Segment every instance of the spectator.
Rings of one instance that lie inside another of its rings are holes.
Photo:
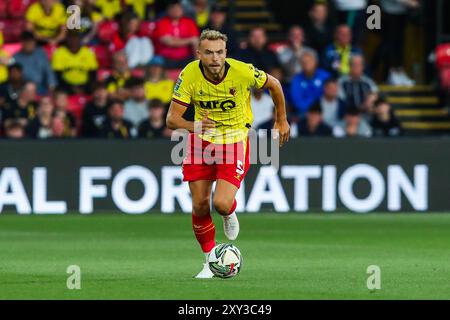
[[[182,68],[189,62],[192,60],[194,52],[198,45],[199,30],[193,20],[184,16],[183,8],[179,2],[175,1],[170,3],[167,10],[167,16],[162,18],[157,22],[155,30],[156,52],[159,55],[163,56],[166,60],[166,68]]]
[[[252,127],[258,129],[260,125],[272,119],[274,106],[271,96],[262,89],[253,89],[251,97],[251,105],[253,112],[253,117],[254,115]]]
[[[340,123],[333,128],[333,135],[338,138],[343,137],[372,137],[372,130],[368,123],[361,116],[361,112],[358,108],[354,107],[349,107],[346,111],[344,118]]]
[[[191,17],[195,21],[197,25],[200,29],[204,29],[208,23],[209,19],[210,11],[209,0],[186,0],[182,2],[183,6],[187,16]]]
[[[124,112],[124,108],[122,102],[118,100],[114,100],[109,104],[107,111],[107,117],[105,122],[100,132],[100,137],[106,138],[110,138],[125,139],[132,138],[136,136],[136,131],[133,127],[132,123],[128,121],[123,118]]]
[[[33,138],[43,139],[52,137],[52,126],[54,107],[51,99],[48,95],[41,98],[37,112],[37,116],[30,122],[26,128],[26,133],[28,137]]]
[[[296,113],[301,116],[305,114],[309,107],[319,100],[323,92],[323,84],[331,75],[326,71],[317,67],[318,63],[317,53],[314,51],[309,49],[305,49],[300,59],[302,68],[302,72],[296,75],[293,79],[290,87],[291,101]]]
[[[300,58],[305,48],[310,50],[310,48],[304,46],[304,32],[302,28],[298,26],[294,26],[290,28],[288,37],[289,45],[285,47],[278,53],[278,57],[282,67],[283,67],[284,80],[286,83],[290,83],[295,74],[299,73],[302,71],[300,62]]]
[[[346,106],[345,102],[338,97],[338,85],[336,79],[330,78],[324,82],[324,91],[323,95],[320,100],[320,104],[324,123],[333,128],[343,117],[345,112]]]
[[[19,94],[25,83],[23,76],[23,69],[21,65],[17,63],[12,63],[14,64],[8,66],[8,81],[0,85],[0,107],[5,105],[7,103],[17,100]]]
[[[113,20],[122,10],[121,0],[95,0],[95,6],[97,10],[102,16],[108,20]]]
[[[349,73],[350,69],[350,59],[351,55],[356,54],[362,54],[361,49],[352,45],[352,32],[350,28],[346,25],[339,25],[336,30],[335,35],[335,43],[331,44],[327,47],[325,51],[325,55],[323,64],[327,70],[331,71],[336,75],[345,75]]]
[[[404,43],[407,20],[409,10],[418,8],[421,3],[417,0],[379,0],[383,11],[383,41],[381,46],[382,54],[382,58],[386,65],[386,70],[389,70],[388,83],[392,85],[405,86],[409,86],[414,85],[414,81],[408,77],[403,67],[404,55]]]
[[[71,93],[85,93],[90,92],[90,89],[96,80],[96,71],[98,67],[96,56],[90,48],[81,45],[81,41],[80,34],[76,31],[70,31],[68,35],[65,45],[58,48],[54,53],[52,60],[52,66],[58,79],[59,84]]]
[[[378,88],[374,81],[370,78],[364,74],[364,59],[362,55],[356,54],[358,55],[353,55],[350,59],[350,71],[348,75],[341,76],[338,81],[339,89],[339,94],[340,98],[344,100],[348,106],[354,106],[361,109],[363,105],[369,94],[378,92]]]
[[[172,130],[168,129],[166,126],[165,115],[166,117],[166,111],[164,103],[158,99],[154,99],[149,102],[149,109],[148,111],[149,117],[141,122],[139,126],[138,133],[139,138],[167,138],[171,137]]]
[[[150,39],[146,37],[140,37],[137,35],[140,25],[139,17],[135,14],[130,12],[122,15],[120,22],[120,27],[114,35],[110,48],[113,53],[122,50],[124,50],[126,54],[129,67],[133,69],[142,65],[146,65],[151,59],[154,53],[154,48]]]
[[[306,40],[307,45],[311,47],[317,51],[320,57],[322,57],[326,48],[333,40],[332,36],[334,28],[334,24],[329,16],[329,7],[326,2],[315,2],[309,12],[309,19],[305,28]]]
[[[84,45],[90,45],[95,44],[95,38],[97,34],[99,24],[103,21],[103,16],[95,9],[94,1],[90,0],[72,0],[70,4],[79,6],[81,11],[80,22],[80,27],[79,31],[81,35],[81,43]]]
[[[265,122],[260,124],[258,127],[258,136],[261,137],[265,137],[268,135],[274,137],[272,130],[274,125],[274,121],[276,114],[276,110],[274,107],[273,110],[272,116],[269,120]],[[297,138],[298,136],[298,126],[297,122],[288,120],[290,125],[290,138]]]
[[[55,0],[40,0],[30,5],[25,15],[26,21],[26,30],[32,32],[37,41],[41,44],[57,45],[64,40],[67,31],[66,26],[66,11],[63,5],[59,2]]]
[[[34,82],[37,86],[38,95],[46,95],[49,89],[52,90],[56,87],[56,77],[50,65],[47,54],[42,48],[38,47],[35,38],[31,32],[26,31],[22,33],[21,41],[22,39],[22,46],[20,51],[14,55],[13,59],[23,67],[23,76],[25,80]]]
[[[77,134],[77,129],[75,117],[67,110],[69,102],[68,98],[68,94],[65,90],[61,89],[56,89],[53,96],[54,101],[55,111],[54,112],[55,116],[62,120],[63,128],[62,133],[57,136],[70,137],[75,137]],[[59,123],[55,124],[55,128],[58,128]]]
[[[151,61],[147,69],[146,80],[144,85],[145,89],[145,95],[147,100],[160,99],[164,104],[168,105],[172,99],[172,95],[174,86],[174,81],[166,77],[166,72],[164,68],[164,59],[160,56],[155,56]]]
[[[106,111],[108,103],[108,93],[105,82],[99,82],[94,85],[93,93],[93,97],[91,101],[86,105],[83,111],[82,120],[82,135],[89,138],[98,137],[101,129],[105,122],[107,116]]]
[[[6,125],[5,124],[4,136],[5,138],[10,139],[20,139],[25,137],[25,128],[21,122],[19,121],[13,121]]]
[[[126,100],[128,96],[128,91],[125,87],[126,81],[131,77],[131,73],[129,68],[127,59],[126,55],[124,51],[119,51],[113,55],[113,67],[112,74],[106,79],[107,87],[109,93],[111,98],[115,99]]]
[[[3,116],[5,127],[11,122],[20,122],[23,126],[27,126],[29,122],[35,118],[36,114],[36,85],[32,82],[28,82],[24,85],[23,90],[20,91],[18,99],[10,102],[10,103],[5,105]]]
[[[52,118],[51,127],[51,138],[63,138],[74,137],[65,129],[67,128],[65,119],[61,116],[56,115]]]
[[[371,122],[372,127],[374,136],[384,136],[389,137],[398,136],[402,134],[402,129],[401,125],[399,121],[395,116],[393,112],[389,103],[383,99],[378,99],[375,103],[375,109],[374,116]]]
[[[236,52],[236,43],[237,39],[236,34],[233,28],[229,24],[227,20],[227,9],[221,5],[215,4],[211,9],[209,18],[209,22],[205,29],[215,30],[227,35],[228,40],[227,43],[227,48],[228,56],[233,56]]]
[[[7,81],[8,77],[8,69],[7,67],[10,63],[10,59],[11,61],[9,54],[5,51],[3,49],[3,34],[1,30],[0,31],[0,84],[4,83]]]
[[[367,0],[335,0],[337,10],[338,20],[339,23],[348,25],[351,29],[354,36],[353,39],[353,44],[359,43],[361,39],[361,31],[365,30],[365,11],[367,7]]]
[[[320,104],[316,103],[308,109],[307,113],[305,118],[301,119],[298,125],[298,132],[299,136],[332,136],[332,129],[328,125],[324,123],[322,116],[322,112]]]
[[[133,126],[137,127],[144,119],[148,118],[148,112],[147,101],[145,96],[144,81],[138,78],[131,78],[127,84],[130,93],[129,98],[125,101],[124,106],[124,113],[123,118],[128,121],[132,123]]]
[[[126,7],[127,11],[131,11],[135,13],[139,18],[141,20],[152,20],[156,17],[155,16],[154,8],[156,0],[142,0],[138,1],[134,0],[125,0]]]
[[[282,75],[281,66],[275,53],[267,48],[267,38],[265,30],[260,27],[258,27],[251,30],[249,36],[248,43],[248,47],[238,52],[238,58],[243,61],[248,63],[252,63],[255,67],[265,71],[269,73],[278,79],[282,81]]]

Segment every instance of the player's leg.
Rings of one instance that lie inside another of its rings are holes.
[[[206,257],[215,245],[215,227],[210,214],[210,197],[213,181],[206,180],[190,181],[189,186],[191,192],[193,208],[192,215],[192,225],[195,236],[201,247]],[[214,276],[205,262],[203,269],[195,278],[211,278]]]
[[[237,204],[235,198],[238,188],[237,186],[227,181],[222,179],[218,179],[216,185],[214,193],[213,203],[216,210],[223,218],[223,222],[224,232],[226,236],[229,240],[235,240],[239,233],[239,222],[236,215],[235,211]]]

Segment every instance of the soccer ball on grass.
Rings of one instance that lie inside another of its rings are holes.
[[[217,245],[213,248],[208,256],[208,261],[209,267],[211,271],[216,277],[225,278],[230,278],[236,276],[239,272],[241,268],[242,264],[242,257],[240,252],[238,248],[234,245],[225,243]]]

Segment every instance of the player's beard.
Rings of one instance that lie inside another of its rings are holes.
[[[221,69],[220,67],[219,71],[215,72],[211,69],[211,67],[207,66],[208,71],[215,80],[219,80],[221,77],[221,75],[224,69],[225,65],[226,64],[222,64]]]

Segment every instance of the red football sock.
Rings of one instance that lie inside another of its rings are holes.
[[[206,253],[210,252],[215,245],[215,227],[211,215],[207,215],[203,217],[197,217],[194,212],[192,215],[192,223],[195,236],[201,247],[203,252]]]

